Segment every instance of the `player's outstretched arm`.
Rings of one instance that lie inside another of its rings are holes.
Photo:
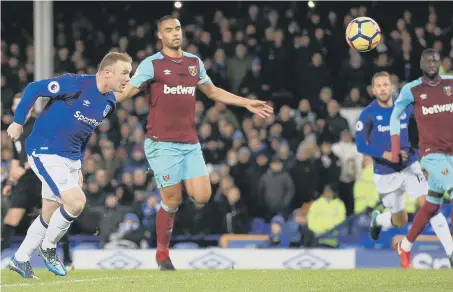
[[[256,100],[252,100],[235,95],[216,86],[211,82],[207,82],[199,85],[199,89],[209,98],[215,101],[221,102],[226,104],[238,106],[247,108],[251,112],[259,116],[264,118],[268,116],[273,113],[273,109],[271,106],[267,105],[265,101]]]
[[[392,162],[396,163],[399,162],[400,148],[400,134],[401,128],[400,121],[400,117],[409,105],[414,102],[414,98],[410,88],[408,85],[405,85],[400,92],[399,96],[395,102],[395,105],[390,118],[390,128],[392,151]]]
[[[365,155],[371,156],[377,158],[383,158],[388,159],[385,149],[380,149],[372,145],[368,144],[369,135],[373,128],[373,122],[369,115],[366,111],[362,111],[356,124],[356,141],[357,151]]]
[[[36,101],[38,97],[45,97],[54,98],[65,93],[74,92],[77,90],[77,75],[70,74],[66,74],[55,78],[46,79],[29,83],[23,93],[20,101],[15,111],[13,123],[9,126],[7,131],[9,136],[14,140],[19,138],[22,133],[23,129],[22,127],[26,120],[28,114],[33,105]]]
[[[154,77],[154,70],[153,61],[157,58],[153,55],[144,59],[138,66],[136,70],[129,83],[121,93],[115,93],[116,101],[117,103],[122,102],[127,99],[131,98],[136,95],[141,91],[142,87],[146,82],[151,81]]]
[[[140,89],[135,87],[135,86],[130,83],[128,83],[125,88],[121,93],[115,92],[116,102],[119,103],[131,98],[136,95],[140,92]]]

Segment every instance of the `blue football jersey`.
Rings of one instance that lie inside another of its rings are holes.
[[[374,172],[377,174],[388,174],[401,171],[408,166],[417,161],[418,154],[416,150],[411,148],[409,140],[408,126],[410,118],[413,114],[413,107],[410,105],[400,117],[401,139],[401,149],[407,151],[409,155],[408,159],[403,162],[395,164],[382,158],[384,151],[391,151],[390,118],[394,107],[387,108],[380,106],[378,102],[374,100],[362,111],[356,124],[356,142],[358,151],[363,154],[371,156],[374,161]]]
[[[26,148],[27,154],[54,154],[74,160],[83,159],[85,147],[96,127],[111,113],[116,109],[116,99],[113,92],[102,94],[98,89],[95,75],[82,75],[67,74],[54,78],[33,82],[28,85],[15,112],[14,121],[18,123],[23,124],[29,111],[39,96],[51,98],[37,119],[32,132],[26,142]]]

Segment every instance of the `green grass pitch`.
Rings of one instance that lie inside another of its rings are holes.
[[[24,280],[12,271],[2,269],[1,280],[1,291],[41,292],[84,291],[104,292],[121,291],[125,292],[142,291],[200,292],[205,291],[213,292],[220,291],[228,291],[243,292],[256,291],[260,292],[271,291],[285,292],[292,291],[314,291],[331,292],[335,291],[354,292],[366,292],[370,291],[389,292],[442,292],[453,291],[453,270],[411,270],[389,269],[333,270],[199,270],[168,272],[137,270],[73,270],[65,277],[57,277],[46,270],[38,269],[34,272],[41,280]]]

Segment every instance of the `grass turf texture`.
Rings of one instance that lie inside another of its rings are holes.
[[[68,291],[93,291],[97,292],[110,291],[192,291],[196,292],[207,291],[286,291],[329,291],[362,292],[366,291],[431,292],[453,291],[453,270],[410,270],[390,269],[334,270],[200,270],[167,272],[139,270],[73,270],[65,277],[57,277],[45,270],[36,269],[35,273],[41,280],[24,280],[14,272],[7,270],[1,270],[1,291],[31,291],[35,292]]]

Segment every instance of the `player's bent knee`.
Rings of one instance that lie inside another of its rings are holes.
[[[211,197],[212,192],[210,188],[209,190],[204,191],[193,195],[193,198],[196,204],[198,204],[203,205],[208,203]]]
[[[79,186],[77,186],[66,191],[62,192],[61,196],[64,207],[67,211],[76,216],[78,216],[83,210],[85,206],[86,202],[86,197],[84,193]]]

